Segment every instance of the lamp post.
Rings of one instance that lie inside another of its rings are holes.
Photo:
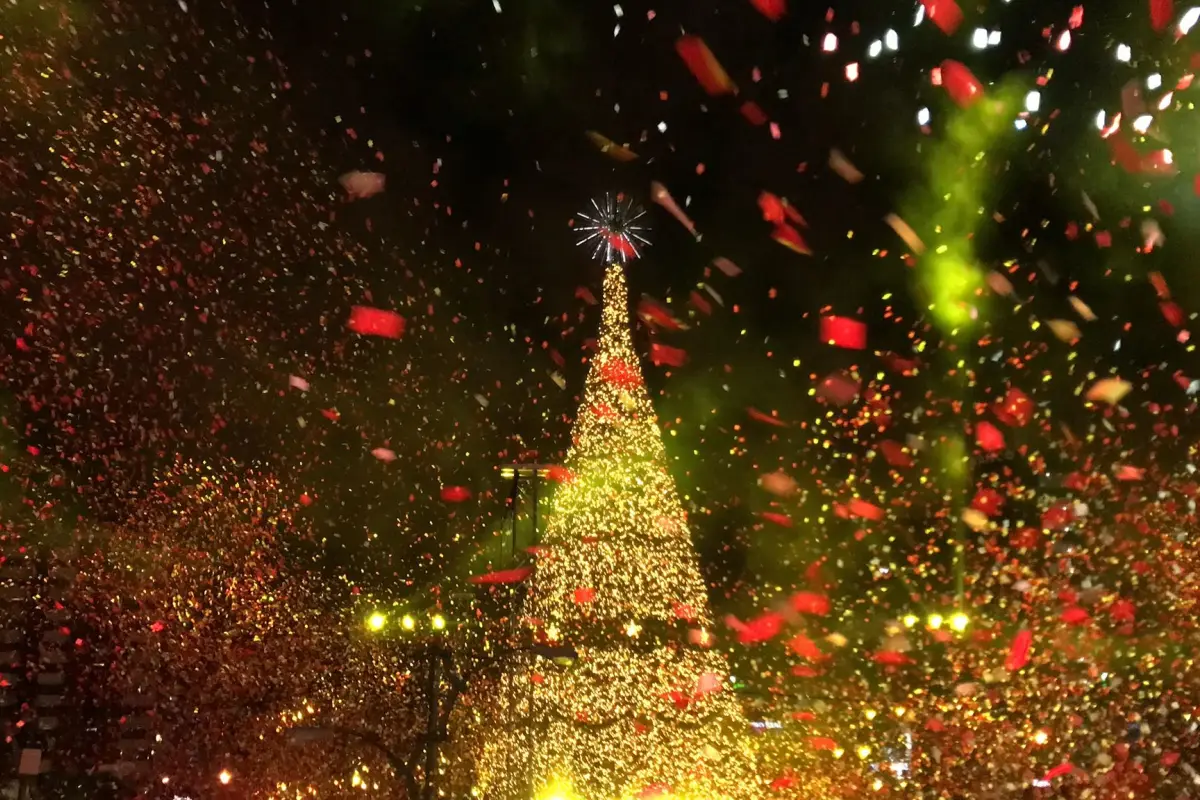
[[[339,726],[300,726],[288,729],[287,736],[290,745],[342,739],[351,739],[367,745],[383,755],[392,769],[400,775],[405,787],[406,800],[433,800],[439,743],[448,739],[448,722],[455,705],[473,677],[518,653],[529,653],[560,665],[576,661],[579,655],[573,647],[532,644],[495,650],[483,654],[466,674],[456,665],[454,652],[438,637],[418,643],[419,656],[428,663],[425,689],[426,715],[425,728],[420,739],[422,748],[406,759],[397,754],[377,733]],[[386,629],[388,621],[383,612],[374,612],[365,620],[368,630],[376,633]],[[434,614],[429,619],[430,628],[439,635],[448,626],[442,614]],[[407,614],[401,619],[401,627],[406,631],[416,630],[416,619]],[[423,781],[417,781],[416,768],[418,756],[422,761]],[[442,682],[448,683],[448,691],[443,693]]]

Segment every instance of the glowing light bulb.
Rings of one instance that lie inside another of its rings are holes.
[[[227,770],[223,770],[218,774],[218,779],[221,784],[226,785],[230,784],[232,780],[232,774]]]
[[[1130,47],[1124,44],[1119,44],[1116,51],[1116,56],[1117,60],[1122,62],[1127,63],[1131,60],[1132,52]]]
[[[402,618],[401,623],[402,627],[407,631],[411,631],[415,629],[416,622],[413,616],[407,614]]]
[[[444,630],[446,626],[446,619],[440,614],[435,614],[431,619],[432,628],[436,631]]]
[[[866,745],[860,745],[857,749],[857,754],[859,758],[864,760],[868,758],[871,754],[871,750],[870,746]]]
[[[377,632],[382,630],[386,625],[387,619],[385,615],[379,612],[375,612],[370,615],[367,621],[367,625],[370,630]]]
[[[961,612],[953,614],[950,620],[950,624],[953,629],[958,632],[964,631],[967,627],[969,623],[969,619],[967,615]]]
[[[939,614],[930,614],[927,621],[928,627],[935,630],[940,628],[944,621],[943,617]]]
[[[910,614],[904,616],[902,622],[906,628],[911,628],[915,626],[919,620],[917,616]]]
[[[1034,733],[1033,738],[1034,743],[1038,745],[1045,745],[1049,739],[1049,735],[1047,731],[1043,730],[1039,730]]]

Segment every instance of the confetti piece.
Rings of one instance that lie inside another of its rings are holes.
[[[294,375],[289,375],[289,386],[302,392],[306,392],[310,390],[310,384],[304,379]]]
[[[530,567],[523,567],[498,571],[470,577],[469,582],[476,585],[494,585],[519,583],[525,580],[534,570]]]
[[[1112,405],[1117,405],[1132,389],[1132,384],[1120,378],[1105,378],[1096,382],[1086,393],[1086,399],[1093,402],[1102,402]]]
[[[347,325],[349,329],[362,335],[377,336],[387,338],[400,338],[405,330],[405,320],[397,313],[364,306],[354,306]]]
[[[787,427],[787,424],[773,415],[766,414],[754,408],[750,408],[746,411],[752,419],[779,427]]]
[[[1097,317],[1090,307],[1083,301],[1076,296],[1070,296],[1068,300],[1078,315],[1086,321],[1096,321]]]
[[[941,65],[942,84],[952,101],[961,107],[969,107],[983,97],[983,86],[969,69],[960,62],[948,58]]]
[[[921,0],[929,19],[946,35],[952,35],[962,22],[963,14],[957,3],[952,0]]]
[[[459,486],[446,486],[441,489],[440,497],[443,501],[449,503],[461,503],[471,498],[472,495],[469,489]]]
[[[600,133],[593,131],[587,131],[586,136],[602,153],[619,162],[626,163],[637,159],[638,155],[627,147],[617,144]]]
[[[1015,297],[1015,292],[1014,287],[1007,277],[993,270],[988,273],[986,280],[990,288],[997,294],[1004,297]]]
[[[909,247],[915,253],[920,254],[925,251],[925,246],[914,230],[902,219],[898,216],[894,214],[890,214],[885,217],[885,221],[895,232]]]
[[[740,112],[747,121],[754,125],[759,126],[766,124],[768,122],[768,118],[759,105],[752,101],[747,101],[740,106]]]
[[[788,605],[791,610],[797,613],[823,617],[829,613],[831,605],[827,596],[812,592],[803,591],[794,594],[789,598]]]
[[[381,173],[353,171],[342,175],[339,181],[351,199],[366,199],[384,191],[386,179]]]
[[[779,223],[775,228],[772,234],[772,238],[778,243],[788,248],[797,253],[804,255],[812,255],[812,252],[804,240],[796,229],[787,223]]]
[[[751,0],[752,3],[759,12],[768,19],[774,22],[782,18],[786,12],[786,0]]]
[[[840,176],[850,184],[856,184],[863,180],[864,176],[839,150],[835,149],[830,151],[829,166]]]
[[[738,266],[728,259],[723,257],[718,257],[714,259],[713,264],[724,274],[729,277],[736,277],[743,272]]]
[[[1005,447],[1004,437],[1000,430],[990,423],[985,421],[980,421],[976,427],[976,442],[979,447],[986,452],[991,453],[1002,451]]]
[[[1069,344],[1073,344],[1081,339],[1081,331],[1077,324],[1068,320],[1047,320],[1046,324],[1058,339]]]
[[[699,241],[700,237],[693,222],[676,203],[666,188],[660,183],[656,181],[651,183],[651,194],[654,202],[666,209],[673,216]]]
[[[676,50],[694,76],[708,94],[713,95],[733,94],[737,92],[736,86],[703,40],[695,36],[685,35],[676,41]]]
[[[650,347],[650,356],[652,363],[656,366],[666,365],[676,367],[682,367],[687,359],[687,353],[682,349],[668,346],[657,343],[652,343]]]
[[[777,496],[786,498],[791,497],[797,492],[798,484],[792,477],[781,471],[761,475],[758,482],[765,490]]]
[[[845,372],[837,372],[827,376],[821,380],[816,389],[816,398],[836,406],[844,406],[853,401],[858,395],[862,383]]]
[[[850,349],[865,349],[867,342],[867,326],[858,320],[837,316],[823,316],[820,321],[820,337],[823,342],[830,345]]]
[[[1158,33],[1163,32],[1169,25],[1174,15],[1173,0],[1149,0],[1149,8],[1151,25],[1153,30]]]
[[[395,461],[397,457],[395,452],[389,449],[380,447],[372,450],[371,453],[375,458],[386,463],[389,463]]]
[[[1028,663],[1033,637],[1032,631],[1025,628],[1016,634],[1011,643],[1004,667],[1011,672],[1015,672],[1021,669]]]

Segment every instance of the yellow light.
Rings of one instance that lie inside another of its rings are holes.
[[[963,632],[967,627],[969,623],[969,619],[967,615],[961,612],[953,614],[950,620],[950,624],[953,629],[958,632]]]
[[[232,774],[227,770],[223,770],[218,774],[218,779],[221,784],[226,785],[230,784],[232,780]]]
[[[351,786],[356,788],[363,784],[362,778],[359,772],[355,770],[352,776]]]
[[[691,724],[680,724],[680,714],[662,697],[714,675],[730,675],[725,651],[705,646],[699,631],[712,630],[714,624],[689,527],[631,335],[628,295],[622,268],[614,264],[605,275],[601,327],[571,434],[571,445],[564,464],[572,479],[555,486],[525,616],[537,637],[574,646],[580,654],[574,669],[548,670],[528,660],[515,661],[495,695],[496,732],[487,739],[477,769],[480,796],[528,799],[531,778],[536,800],[630,800],[652,785],[669,786],[673,798],[692,800],[748,800],[747,787],[759,784],[754,744],[735,692],[711,691],[704,698],[704,713]],[[631,638],[633,632],[672,631],[668,636]],[[651,735],[626,722],[644,718]],[[527,712],[538,708],[536,723]]]
[[[869,721],[874,719],[877,715],[876,711],[872,709],[866,709],[864,713],[865,718]]]
[[[867,745],[860,745],[857,749],[857,754],[859,758],[865,760],[870,756],[871,752],[871,748]]]
[[[370,630],[377,632],[382,630],[386,625],[387,619],[385,615],[380,612],[373,612],[367,620],[367,625]]]
[[[930,614],[927,621],[929,627],[932,629],[938,629],[943,625],[944,619],[940,614]]]
[[[444,630],[446,626],[446,619],[440,614],[435,614],[431,619],[432,628],[436,631]]]
[[[1045,745],[1049,739],[1049,735],[1047,731],[1043,730],[1037,730],[1033,736],[1034,743],[1038,745]]]
[[[839,759],[843,756],[845,752],[843,748],[837,747],[839,748],[834,749],[833,754],[835,758]]]
[[[404,630],[411,631],[415,629],[416,622],[413,616],[409,614],[405,614],[401,621],[402,626]]]
[[[910,628],[914,627],[920,619],[916,615],[909,614],[904,616],[902,621],[905,627]]]
[[[897,706],[894,710],[895,717],[903,717],[906,712],[906,708],[901,706]]]

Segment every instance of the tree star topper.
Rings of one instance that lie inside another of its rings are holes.
[[[650,242],[642,234],[649,229],[637,222],[646,214],[645,210],[631,199],[622,194],[606,194],[602,199],[591,201],[592,209],[590,213],[579,212],[578,216],[589,224],[576,228],[580,235],[577,246],[590,245],[594,246],[593,257],[606,263],[624,262],[641,256],[637,246],[649,246]]]

